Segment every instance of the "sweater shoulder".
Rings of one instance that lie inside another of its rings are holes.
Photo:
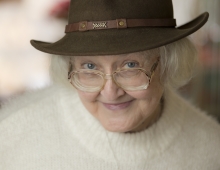
[[[176,112],[178,112],[179,116],[182,116],[184,124],[183,128],[191,128],[192,132],[194,131],[192,130],[197,130],[199,129],[204,131],[204,132],[212,130],[217,132],[217,134],[220,134],[219,128],[220,130],[220,125],[217,121],[213,116],[206,113],[206,112],[195,106],[188,100],[187,100],[184,98],[177,92],[173,90],[169,90],[169,94],[167,99],[169,100],[169,104],[172,108],[174,107],[176,108]]]
[[[181,148],[180,152],[184,155],[191,153],[190,157],[194,157],[194,161],[202,162],[205,164],[211,162],[216,165],[220,167],[219,156],[220,158],[220,126],[216,119],[209,115],[205,112],[198,108],[194,106],[188,101],[175,92],[172,92],[174,96],[175,100],[171,101],[173,105],[178,105],[179,113],[177,113],[181,118],[180,123],[182,124],[180,133],[178,137],[175,142],[176,148]]]
[[[56,112],[54,109],[61,107],[63,101],[64,102],[65,98],[72,98],[72,103],[76,97],[76,93],[74,89],[70,89],[65,87],[55,85],[46,88],[31,92],[24,93],[24,94],[18,97],[13,99],[1,107],[0,112],[0,125],[4,122],[8,120],[14,119],[20,117],[32,116],[36,114],[40,115],[43,114],[52,114]],[[70,102],[71,99],[66,99]]]
[[[184,128],[189,129],[191,129],[191,132],[196,134],[200,134],[197,132],[202,132],[201,136],[203,136],[205,134],[215,134],[219,139],[220,137],[220,125],[214,117],[206,112],[197,107],[193,105],[187,100],[181,97],[180,97],[182,101],[183,108],[185,108],[183,111],[184,117],[186,122]]]

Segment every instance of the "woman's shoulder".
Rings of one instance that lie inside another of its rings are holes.
[[[6,119],[12,118],[14,116],[24,114],[22,115],[29,114],[27,115],[33,114],[37,112],[39,114],[46,111],[49,113],[53,113],[49,111],[55,107],[61,105],[61,104],[65,97],[69,97],[70,96],[74,99],[77,97],[73,97],[77,95],[74,89],[72,89],[62,86],[56,85],[55,85],[42,89],[36,90],[38,91],[27,92],[18,97],[12,99],[8,102],[4,104],[0,110],[0,123]]]
[[[194,105],[192,101],[188,99],[186,99],[177,91],[173,89],[167,89],[165,93],[165,98],[166,104],[165,106],[167,111],[174,112],[179,116],[180,116],[188,123],[185,123],[189,126],[192,126],[197,127],[197,126],[201,128],[205,126],[209,126],[214,128],[216,129],[220,128],[220,125],[215,118],[211,115],[202,110],[198,107]]]
[[[58,128],[60,119],[65,111],[67,105],[73,107],[76,102],[78,103],[75,90],[60,86],[53,86],[33,92],[29,92],[13,100],[4,106],[0,110],[0,144],[7,143],[7,139],[11,139],[15,137],[15,136],[20,139],[25,136],[28,136],[29,132],[37,133],[43,130],[47,130],[48,131],[53,129]]]
[[[193,105],[189,101],[184,98],[175,90],[170,89],[166,91],[165,99],[164,108],[165,113],[162,119],[167,123],[161,128],[164,132],[168,127],[169,132],[165,139],[169,138],[173,135],[170,133],[176,133],[175,137],[167,152],[171,158],[176,157],[176,162],[181,164],[184,159],[186,165],[190,167],[194,167],[194,169],[201,169],[202,166],[204,170],[205,169],[213,169],[213,167],[220,167],[219,156],[220,158],[220,126],[216,120],[212,117]]]
[[[210,131],[213,131],[213,133],[218,133],[216,134],[220,135],[220,125],[217,121],[213,116],[208,114],[204,111],[194,105],[188,100],[182,97],[177,91],[170,89],[169,89],[167,93],[167,98],[165,98],[169,101],[167,103],[168,107],[167,110],[170,110],[176,113],[173,114],[176,114],[176,121],[179,121],[183,123],[185,128],[190,128],[192,132],[193,131],[201,131],[205,132],[210,133]]]
[[[170,108],[175,108],[175,115],[173,114],[175,118],[176,122],[173,123],[178,124],[181,129],[177,139],[176,137],[175,145],[179,147],[177,148],[181,148],[180,152],[185,153],[191,153],[191,156],[195,156],[193,161],[196,161],[196,157],[201,160],[207,161],[214,162],[220,166],[220,163],[217,162],[220,156],[220,125],[215,118],[209,115],[205,112],[191,104],[192,103],[180,96],[177,92],[173,91],[169,91],[168,97]]]

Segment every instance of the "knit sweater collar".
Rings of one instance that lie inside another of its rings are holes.
[[[143,131],[135,133],[118,133],[106,131],[94,117],[85,109],[76,93],[72,94],[68,93],[62,98],[63,102],[61,102],[64,108],[70,108],[66,109],[62,116],[64,122],[69,128],[71,132],[83,146],[89,150],[92,153],[98,157],[99,157],[111,160],[113,156],[118,160],[123,161],[139,161],[144,159],[157,157],[158,155],[163,153],[172,143],[172,142],[179,134],[184,121],[183,116],[184,105],[181,98],[171,90],[167,90],[164,95],[165,99],[163,112],[161,118],[154,124],[147,129]]]

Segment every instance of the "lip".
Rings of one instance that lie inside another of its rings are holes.
[[[127,102],[121,103],[116,104],[118,103],[114,104],[108,103],[102,103],[107,109],[112,110],[121,110],[126,108],[130,106],[130,104],[134,101],[132,100]]]

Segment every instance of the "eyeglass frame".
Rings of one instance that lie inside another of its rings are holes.
[[[102,87],[101,86],[100,90],[94,92],[99,92],[103,89],[105,85],[107,80],[112,79],[116,85],[126,91],[129,91],[125,89],[120,85],[118,84],[113,75],[119,72],[127,70],[139,70],[145,74],[149,79],[149,83],[146,89],[141,89],[144,90],[145,90],[150,86],[152,78],[154,75],[156,69],[158,65],[160,60],[158,56],[158,58],[157,61],[154,63],[150,70],[150,75],[148,75],[147,71],[143,68],[136,68],[122,69],[116,70],[111,74],[106,74],[98,70],[91,70],[91,72],[98,75],[102,77],[104,81]],[[82,73],[84,71],[85,73],[85,69],[81,69],[79,70],[73,71],[69,71],[68,74],[68,79],[71,84],[75,87],[76,86],[72,83],[71,78],[75,73]],[[72,68],[72,64],[70,62],[70,69]],[[139,91],[137,90],[132,90],[135,91]],[[80,90],[80,89],[76,87],[76,88]],[[108,77],[110,78],[107,78]]]

